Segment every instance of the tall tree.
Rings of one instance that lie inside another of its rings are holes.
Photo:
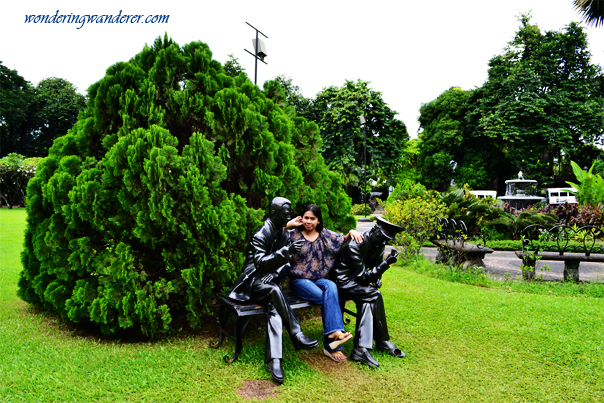
[[[421,105],[419,121],[422,131],[419,136],[420,141],[419,145],[422,176],[421,180],[423,184],[429,187],[444,190],[452,179],[461,184],[467,183],[471,188],[478,189],[493,186],[491,182],[503,168],[503,154],[493,139],[485,136],[479,131],[474,130],[467,116],[477,98],[477,91],[465,91],[457,87],[452,87],[439,95],[434,101]]]
[[[517,170],[521,170],[544,185],[552,179],[554,162],[565,155],[574,159],[581,155],[597,153],[593,144],[602,142],[604,131],[604,99],[602,95],[602,79],[600,67],[591,63],[586,35],[581,27],[575,23],[571,23],[562,30],[541,32],[537,26],[530,23],[530,15],[521,15],[521,27],[502,55],[496,56],[489,62],[488,80],[480,90],[480,99],[472,113],[477,124],[476,129],[502,146],[510,162]]]
[[[555,173],[559,176],[557,182],[566,180],[564,173],[572,173],[569,163],[571,159],[587,165],[600,153],[596,146],[604,138],[604,101],[600,67],[591,63],[585,33],[577,24],[572,23],[560,31],[541,32],[537,26],[530,24],[530,16],[522,14],[520,28],[502,54],[491,59],[489,63],[488,79],[482,87],[466,92],[456,88],[449,89],[432,102],[422,105],[419,120],[422,128],[420,150],[424,185],[443,188],[452,179],[459,183],[468,183],[473,188],[490,187],[491,183],[501,188],[503,180],[521,170],[529,178],[538,180],[541,185],[546,186],[551,183]]]
[[[34,98],[34,91],[30,83],[20,76],[16,70],[12,70],[3,65],[0,60],[0,158],[6,156],[11,153],[27,154],[25,151],[28,138],[32,132],[33,124],[31,117],[32,113],[32,105]]]
[[[79,112],[84,109],[86,102],[85,97],[78,93],[74,85],[66,80],[55,77],[50,77],[39,82],[34,91],[34,102],[32,106],[34,127],[29,137],[25,153],[29,156],[46,156],[50,147],[55,139],[60,136],[65,135],[77,120]]]
[[[397,113],[388,107],[381,93],[371,89],[368,82],[360,81],[346,81],[342,87],[327,87],[318,94],[314,102],[314,111],[323,139],[323,156],[330,169],[340,173],[345,184],[350,185],[358,182],[363,161],[363,136],[359,116],[363,114],[366,120],[366,134],[368,177],[379,181],[390,177],[400,162],[405,143],[409,138],[405,124],[395,117]]]
[[[295,109],[297,115],[305,118],[309,120],[315,121],[316,119],[313,100],[309,98],[304,97],[299,86],[295,85],[292,78],[281,74],[274,79],[284,91],[284,96],[287,104]]]
[[[0,61],[0,157],[5,156],[13,152],[30,157],[45,157],[54,139],[67,133],[77,120],[79,112],[85,107],[85,97],[77,92],[73,84],[61,78],[53,77],[40,81],[37,86],[33,86],[15,71],[3,66]]]
[[[223,66],[225,74],[230,75],[228,76],[234,77],[238,76],[240,73],[244,73],[246,71],[245,70],[241,65],[238,60],[238,58],[234,57],[234,54],[229,54],[228,56],[229,58],[224,64]]]
[[[466,127],[464,119],[467,112],[467,100],[471,92],[463,90],[457,87],[452,87],[440,95],[433,101],[421,105],[419,121],[422,131],[419,135],[420,143],[420,156],[422,175],[422,182],[427,186],[434,188],[440,187],[444,183],[448,183],[454,176],[455,167],[459,164],[460,154],[464,151],[463,146],[467,137]]]

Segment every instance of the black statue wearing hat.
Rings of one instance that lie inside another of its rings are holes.
[[[289,263],[290,254],[298,251],[302,248],[303,240],[291,244],[289,234],[284,228],[290,219],[291,211],[291,202],[285,198],[277,197],[272,200],[270,207],[270,216],[261,227],[257,229],[248,245],[242,273],[236,280],[232,288],[228,290],[227,295],[231,299],[244,302],[252,301],[267,305],[267,333],[265,355],[265,362],[273,380],[278,383],[282,383],[284,379],[284,373],[282,367],[282,339],[283,325],[288,331],[295,349],[309,349],[317,346],[319,342],[304,335],[297,317],[289,305],[279,284],[286,274]]]
[[[376,340],[376,349],[384,351],[396,357],[405,357],[404,353],[389,340],[384,304],[381,293],[378,289],[381,285],[381,276],[397,259],[398,254],[394,249],[384,262],[383,255],[387,241],[392,239],[404,229],[378,217],[377,222],[372,229],[362,234],[364,240],[361,244],[352,240],[341,248],[332,271],[331,278],[337,285],[340,298],[354,301],[357,308],[357,315],[354,348],[350,356],[352,360],[362,362],[373,368],[377,368],[379,364],[368,351],[373,348],[373,340]]]

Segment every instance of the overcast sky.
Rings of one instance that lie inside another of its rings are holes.
[[[410,134],[415,137],[418,130],[419,107],[452,86],[470,89],[480,86],[486,79],[489,59],[500,53],[519,27],[517,15],[531,11],[536,24],[543,30],[559,30],[572,21],[581,21],[572,7],[572,0],[511,0],[496,2],[482,0],[382,1],[334,1],[330,0],[297,2],[277,1],[181,1],[118,1],[108,0],[93,2],[59,0],[47,1],[18,1],[2,0],[0,22],[0,62],[33,83],[50,76],[61,77],[75,84],[82,93],[93,83],[102,78],[107,67],[119,61],[127,61],[158,36],[166,33],[180,45],[198,40],[208,43],[216,60],[224,63],[232,53],[254,79],[254,59],[244,49],[253,50],[251,40],[255,34],[246,21],[266,34],[267,65],[259,64],[258,84],[282,74],[292,77],[306,97],[314,97],[322,88],[333,85],[340,86],[347,80],[369,80],[373,89],[382,92],[385,100],[407,126]],[[142,15],[139,23],[83,24],[63,23],[59,24],[25,23],[25,15],[55,15],[57,10],[62,15]],[[593,63],[604,66],[604,29],[586,28]],[[170,15],[167,23],[144,23],[145,18],[156,15]]]

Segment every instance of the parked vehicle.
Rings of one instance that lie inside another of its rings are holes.
[[[497,193],[496,191],[478,190],[473,190],[469,192],[474,195],[478,198],[487,198],[489,197],[494,199],[497,197]]]
[[[547,199],[549,204],[561,204],[565,203],[576,204],[577,202],[575,195],[569,192],[569,189],[576,193],[577,189],[568,187],[570,188],[550,188],[546,189],[547,195]]]

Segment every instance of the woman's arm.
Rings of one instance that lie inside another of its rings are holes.
[[[285,227],[285,229],[288,229],[297,227],[301,225],[302,225],[302,217],[300,216],[298,216],[288,222]]]
[[[345,242],[348,242],[351,238],[355,240],[357,243],[361,243],[363,242],[363,238],[362,234],[355,230],[350,230],[348,234],[347,234],[345,238]]]

